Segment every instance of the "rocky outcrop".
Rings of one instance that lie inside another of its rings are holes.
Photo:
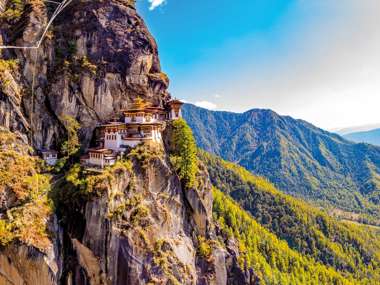
[[[143,21],[129,1],[89,1],[81,0],[69,5],[56,20],[39,49],[6,51],[3,58],[16,58],[19,62],[19,68],[10,79],[13,88],[1,88],[0,102],[1,114],[7,114],[0,118],[2,124],[11,130],[20,130],[31,137],[31,144],[38,149],[58,145],[62,140],[64,129],[60,121],[61,116],[69,115],[77,119],[82,125],[81,133],[84,146],[90,141],[94,127],[99,123],[108,120],[129,102],[138,96],[142,97],[159,105],[170,96],[167,91],[169,81],[166,75],[161,72],[156,43],[147,29]],[[41,36],[49,18],[49,4],[43,4],[36,1],[31,3],[21,19],[11,26],[2,20],[1,33],[4,43],[22,46],[33,46]]]
[[[0,284],[7,285],[19,285],[28,284],[51,285],[58,284],[59,278],[58,270],[59,270],[58,264],[55,264],[53,260],[49,260],[50,255],[45,255],[34,248],[23,245],[13,245],[0,252]]]
[[[202,166],[198,175],[199,187],[184,190],[164,151],[143,161],[135,157],[131,168],[117,168],[92,192],[82,196],[82,190],[68,183],[59,174],[54,182],[55,194],[64,196],[67,190],[74,194],[67,200],[71,203],[58,210],[60,224],[55,223],[57,217],[51,217],[54,225],[50,227],[50,246],[44,251],[33,246],[14,243],[0,250],[0,284],[62,284],[66,285],[137,284],[233,284],[231,275],[238,266],[233,254],[218,242],[212,218],[212,201],[211,184],[206,171]],[[131,101],[139,96],[157,105],[161,105],[171,98],[167,90],[169,83],[168,77],[161,72],[156,43],[133,6],[133,1],[121,0],[99,1],[79,0],[73,2],[60,14],[47,34],[40,48],[7,50],[1,54],[2,61],[16,60],[16,65],[13,69],[0,68],[0,125],[13,132],[36,150],[44,148],[57,148],[67,137],[62,117],[68,115],[76,119],[81,125],[80,135],[82,147],[87,147],[92,139],[94,128],[99,124],[112,118]],[[33,46],[42,35],[51,14],[51,3],[39,1],[28,1],[21,16],[17,18],[0,20],[0,43],[23,46]],[[0,220],[9,208],[16,206],[16,198],[9,192],[0,190]],[[211,251],[204,253],[199,249],[203,243]],[[250,284],[245,277],[238,282],[242,284]]]
[[[99,193],[99,196],[86,203],[84,210],[85,230],[81,238],[69,240],[73,249],[73,254],[69,259],[77,259],[65,270],[64,285],[76,280],[75,284],[226,284],[227,276],[225,264],[225,251],[215,245],[214,256],[206,260],[198,254],[198,240],[200,236],[212,240],[215,235],[211,227],[205,229],[201,223],[198,227],[196,217],[205,215],[203,208],[193,207],[186,200],[186,195],[177,176],[172,170],[165,156],[155,157],[143,162],[134,160],[134,164],[131,170],[119,172],[113,176],[115,180]],[[207,204],[199,196],[193,196],[192,201],[196,205]],[[210,187],[203,191],[212,191]],[[211,223],[212,216],[207,217]]]

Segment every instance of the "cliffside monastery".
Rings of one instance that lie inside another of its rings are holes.
[[[132,148],[143,142],[147,142],[162,143],[162,132],[165,128],[167,120],[175,120],[181,117],[181,108],[183,104],[180,100],[172,100],[168,102],[166,108],[154,106],[138,97],[128,108],[122,111],[122,121],[112,121],[98,127],[98,132],[100,136],[98,139],[100,146],[96,148],[89,149],[87,154],[81,158],[81,164],[85,166],[103,168],[114,164],[117,160],[128,148]]]
[[[138,97],[137,99],[124,110],[122,110],[122,120],[111,121],[103,125],[98,126],[97,131],[97,137],[98,147],[89,149],[86,155],[81,157],[81,165],[88,168],[103,168],[107,166],[111,166],[115,164],[118,158],[122,156],[128,148],[132,148],[143,142],[152,142],[160,144],[163,143],[162,138],[162,133],[166,126],[166,122],[170,120],[175,120],[182,117],[181,110],[183,103],[178,100],[172,100],[167,103],[165,108],[153,105]],[[57,151],[43,151],[42,156],[48,165],[54,165],[57,160]]]

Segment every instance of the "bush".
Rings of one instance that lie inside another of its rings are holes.
[[[7,210],[6,214],[0,220],[0,245],[5,245],[16,239],[26,244],[31,245],[42,250],[47,248],[50,244],[46,227],[46,223],[53,211],[53,206],[49,198],[50,190],[50,177],[39,173],[40,160],[28,155],[28,147],[17,140],[16,136],[9,132],[4,131],[0,131],[0,194],[7,195],[7,193],[12,193],[16,197],[16,201]]]
[[[81,67],[86,70],[90,72],[92,75],[96,75],[97,71],[97,67],[94,63],[93,65],[85,55],[80,61]]]
[[[212,253],[212,248],[210,244],[210,241],[207,240],[203,237],[199,237],[198,240],[199,244],[198,249],[198,253],[200,256],[204,258],[209,259]]]
[[[12,20],[13,21],[18,20],[21,16],[24,10],[25,4],[23,0],[12,0],[7,4],[7,8],[0,16],[0,18],[10,21]]]
[[[65,141],[62,145],[62,153],[67,157],[69,157],[77,153],[80,147],[80,145],[78,135],[78,131],[80,128],[80,124],[72,117],[68,115],[63,115],[61,119],[66,129],[67,133],[67,141]]]
[[[54,168],[56,172],[60,172],[67,164],[70,159],[79,153],[80,148],[80,144],[78,134],[80,128],[80,124],[72,117],[68,115],[63,115],[60,119],[64,126],[66,130],[67,134],[67,140],[62,143],[61,148],[61,152],[63,156],[57,162]]]
[[[161,158],[163,155],[163,151],[162,146],[158,145],[154,143],[142,143],[133,148],[132,148],[130,152],[127,156],[128,158],[138,160],[141,164],[144,169],[148,167],[150,161],[155,158]]]

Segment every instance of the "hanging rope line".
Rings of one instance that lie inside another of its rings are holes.
[[[53,22],[56,18],[73,0],[65,0],[61,2],[58,2],[50,0],[45,0],[45,2],[57,4],[58,6],[54,12],[43,32],[40,38],[37,42],[36,45],[30,46],[26,46],[6,45],[0,45],[0,49],[38,49],[42,43],[49,29]]]
[[[34,49],[34,55],[33,70],[32,77],[31,96],[31,100],[30,119],[30,142],[33,142],[33,117],[35,94],[35,85],[36,73],[36,69],[38,53],[38,49]]]

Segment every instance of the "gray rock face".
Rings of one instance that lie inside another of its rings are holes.
[[[63,258],[61,250],[62,236],[61,231],[54,216],[52,220],[49,224],[50,231],[55,233],[55,238],[51,240],[49,247],[43,252],[40,251],[32,246],[23,245],[16,242],[0,250],[0,284],[9,285],[55,285],[59,284],[63,267]]]
[[[131,172],[127,172],[115,174],[115,180],[97,197],[86,204],[84,214],[86,222],[84,234],[81,240],[71,240],[77,260],[72,268],[67,269],[65,284],[70,284],[71,280],[76,280],[77,284],[167,284],[171,282],[175,284],[226,284],[227,274],[225,263],[225,251],[216,246],[213,258],[203,262],[199,262],[202,258],[197,254],[198,236],[215,236],[210,228],[206,229],[201,225],[197,226],[196,217],[206,215],[205,219],[212,219],[204,211],[198,212],[199,207],[194,209],[185,202],[186,196],[177,177],[172,171],[165,158],[154,158],[142,167],[140,163],[136,162]],[[205,203],[199,196],[193,196],[192,201],[197,205]],[[82,272],[86,273],[85,283],[80,283]],[[212,190],[208,188],[204,192]]]
[[[0,284],[8,285],[13,284],[21,285],[26,284],[34,284],[49,285],[58,284],[58,279],[55,270],[58,269],[49,267],[50,264],[45,260],[46,256],[33,248],[25,246],[17,246],[15,245],[0,253]]]

